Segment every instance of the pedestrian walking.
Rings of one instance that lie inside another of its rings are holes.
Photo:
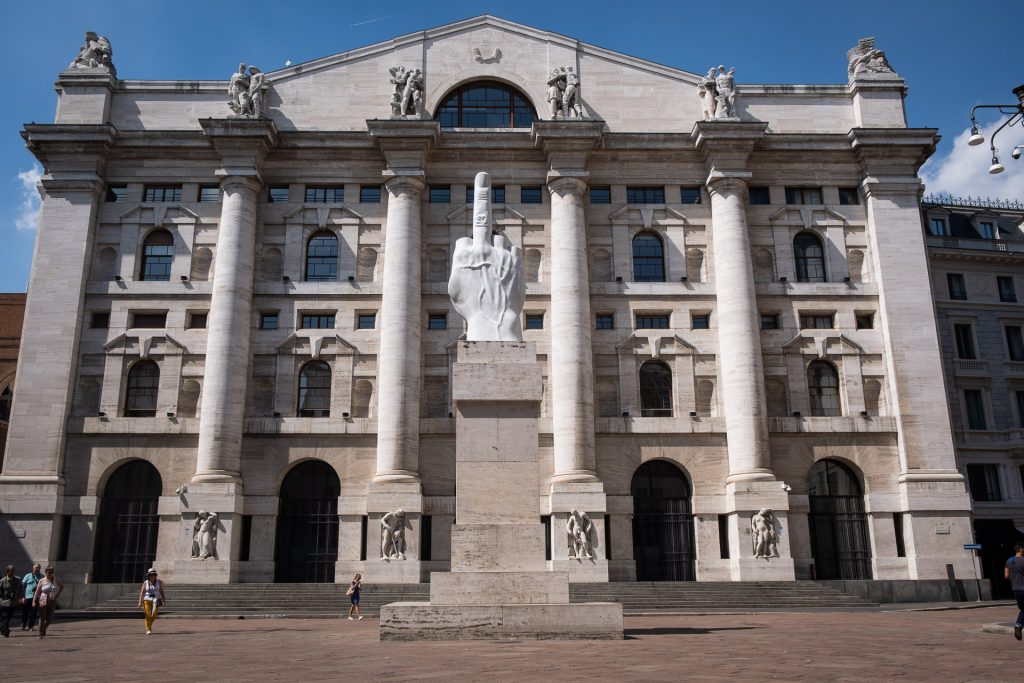
[[[353,621],[353,613],[357,616],[359,620],[363,620],[360,610],[361,574],[356,573],[346,593],[350,598],[351,604],[348,614],[348,619]]]
[[[5,574],[0,580],[0,634],[5,638],[10,637],[10,623],[15,607],[22,595],[21,581],[15,574],[14,565],[7,565]]]
[[[1019,611],[1014,628],[1014,636],[1018,641],[1022,641],[1022,629],[1024,629],[1024,544],[1017,544],[1014,549],[1016,555],[1008,559],[1003,575],[1010,580]]]
[[[21,601],[22,613],[22,630],[33,631],[35,627],[38,612],[38,608],[34,606],[34,598],[35,590],[39,582],[43,577],[41,570],[41,565],[37,563],[32,566],[32,571],[22,578],[23,596]]]
[[[46,636],[47,629],[52,622],[57,606],[57,601],[65,586],[54,574],[54,569],[53,565],[48,565],[45,570],[43,578],[39,580],[33,598],[34,606],[38,607],[39,625],[39,637],[42,638]]]
[[[139,596],[139,607],[145,610],[145,622],[146,636],[151,634],[153,624],[157,618],[159,609],[165,602],[164,587],[162,583],[158,578],[158,572],[152,567],[147,573],[147,578],[142,585]]]

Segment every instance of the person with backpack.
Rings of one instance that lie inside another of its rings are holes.
[[[157,618],[159,609],[165,602],[164,587],[162,582],[157,578],[158,574],[155,568],[150,568],[147,573],[147,578],[141,586],[139,597],[139,607],[145,610],[145,620],[146,636],[151,634],[153,624]]]
[[[1008,559],[1004,572],[1004,577],[1010,580],[1019,611],[1014,628],[1014,636],[1018,641],[1022,641],[1022,629],[1024,629],[1024,544],[1017,544],[1014,549],[1016,555]]]

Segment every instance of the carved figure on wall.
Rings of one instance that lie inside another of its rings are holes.
[[[571,118],[580,118],[584,116],[582,107],[579,100],[579,92],[580,80],[578,75],[571,66],[564,66],[553,69],[547,81],[547,90],[546,99],[549,105],[549,113],[552,120]]]
[[[780,528],[772,510],[767,508],[763,508],[751,518],[751,533],[753,548],[753,553],[756,558],[770,559],[779,557],[778,547]]]
[[[736,113],[735,104],[736,94],[734,77],[735,69],[733,66],[727,73],[723,64],[718,67],[718,73],[715,78],[716,90],[716,107],[715,116],[717,119],[728,118],[736,118]]]
[[[595,530],[591,518],[584,512],[572,509],[568,518],[566,527],[569,543],[569,559],[593,559],[593,549],[596,538]]]
[[[522,267],[522,251],[502,235],[492,234],[491,201],[491,186],[488,173],[480,172],[475,177],[472,236],[458,239],[452,257],[452,268],[448,286],[448,292],[455,309],[467,322],[466,341],[522,341],[522,327],[520,318],[525,297],[525,286]]]
[[[240,62],[237,72],[230,78],[228,91],[229,97],[228,105],[236,115],[243,115],[247,113],[250,107],[249,92],[250,79],[246,71],[246,64]]]
[[[393,117],[413,117],[422,118],[423,112],[423,93],[424,87],[422,70],[418,69],[408,70],[403,65],[389,69],[391,76],[390,82],[394,85],[391,103]]]
[[[405,560],[405,514],[403,509],[386,513],[381,519],[381,559]]]
[[[68,69],[91,68],[108,68],[112,74],[116,75],[116,70],[112,61],[112,47],[110,41],[105,37],[100,37],[94,32],[86,32],[83,44],[78,55],[69,65]]]
[[[546,99],[549,105],[549,112],[552,120],[558,119],[561,113],[562,93],[564,86],[564,78],[559,69],[555,68],[549,77],[547,83],[547,92]]]
[[[264,118],[264,103],[265,75],[259,68],[249,65],[249,71],[250,77],[248,91],[249,106],[251,111],[251,115],[257,118]]]
[[[580,81],[572,66],[570,66],[565,68],[566,87],[563,95],[562,106],[563,116],[567,115],[574,118],[582,118],[583,114],[581,105],[579,101],[578,92]]]
[[[201,560],[212,559],[218,559],[216,547],[218,524],[218,514],[206,511],[200,511],[194,521],[193,526],[192,558]]]
[[[698,86],[698,94],[702,102],[703,116],[704,120],[711,120],[715,118],[717,92],[715,82],[715,70],[713,66]]]
[[[884,51],[875,48],[875,41],[873,37],[868,37],[859,40],[857,46],[848,51],[848,77],[851,81],[856,75],[867,73],[892,73],[893,70],[886,57]]]
[[[489,55],[484,55],[479,47],[477,47],[472,50],[476,62],[483,63],[495,63],[500,62],[502,54],[500,48],[494,48]]]

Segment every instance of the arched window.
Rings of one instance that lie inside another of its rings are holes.
[[[671,372],[667,365],[659,361],[648,361],[642,365],[639,372],[641,407],[641,417],[672,417],[672,383]]]
[[[144,243],[142,261],[140,272],[140,279],[144,281],[169,281],[171,276],[171,268],[174,252],[174,244],[172,235],[167,230],[157,230],[149,234]]]
[[[502,83],[491,81],[482,81],[465,85],[450,94],[444,99],[435,116],[442,128],[530,128],[537,117],[534,108],[528,99],[518,91]]]
[[[0,394],[0,420],[5,421],[9,421],[10,419],[13,395],[10,387],[6,387]]]
[[[320,361],[314,361],[304,365],[300,371],[298,401],[298,416],[303,417],[329,417],[330,413],[331,389],[331,370],[327,363]]]
[[[795,236],[793,243],[797,282],[826,282],[826,277],[824,259],[824,252],[821,240],[814,233],[802,232]]]
[[[306,281],[336,281],[338,270],[338,241],[336,236],[329,232],[318,232],[311,237],[307,245],[306,264]]]
[[[640,232],[633,239],[633,278],[635,282],[665,282],[664,250],[662,242],[657,234],[650,232]]]
[[[129,417],[153,417],[156,413],[160,374],[159,368],[155,362],[148,360],[143,360],[134,364],[129,371],[127,384],[124,414]]]
[[[834,366],[826,361],[814,361],[809,364],[807,372],[812,416],[841,416],[841,409],[839,395],[838,375]]]

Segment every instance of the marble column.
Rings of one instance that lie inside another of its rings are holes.
[[[221,180],[222,210],[218,227],[217,258],[210,307],[196,473],[193,482],[240,481],[240,458],[247,379],[247,373],[239,370],[248,367],[255,250],[257,200],[262,184],[256,176],[228,175]]]
[[[552,341],[549,356],[549,373],[552,399],[554,465],[552,483],[595,482],[595,455],[593,367],[588,267],[586,249],[587,242],[583,200],[587,185],[581,177],[555,176],[548,183],[551,200],[551,270],[550,327]]]
[[[730,475],[727,481],[732,482],[774,479],[770,466],[758,309],[752,269],[746,212],[747,185],[742,178],[719,175],[708,179],[712,210],[712,234],[717,298],[716,313],[719,344],[718,363],[726,426]]]
[[[380,332],[377,362],[378,402],[378,430],[376,482],[418,482],[418,453],[421,357],[420,341],[422,324],[421,315],[421,195],[426,183],[417,175],[398,175],[385,183],[388,195],[381,309],[379,314]]]

